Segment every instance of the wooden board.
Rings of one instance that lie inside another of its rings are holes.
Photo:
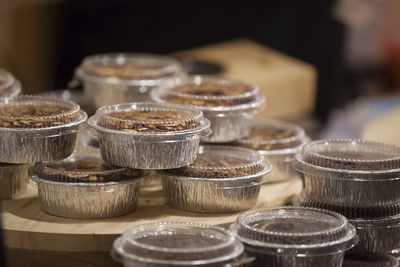
[[[5,244],[7,248],[21,250],[36,250],[44,252],[89,253],[108,253],[114,240],[126,229],[136,224],[165,220],[183,220],[223,226],[227,226],[235,220],[239,213],[221,214],[202,214],[186,212],[171,208],[165,205],[165,201],[161,189],[161,182],[155,178],[150,184],[141,189],[137,211],[125,216],[110,219],[94,220],[75,220],[56,217],[45,213],[41,211],[36,189],[30,188],[26,194],[18,199],[1,201]],[[290,197],[301,192],[302,184],[298,177],[285,182],[263,185],[261,189],[260,196],[255,208],[266,207],[281,205]]]
[[[400,108],[396,108],[384,115],[375,119],[371,121],[365,125],[362,131],[362,138],[366,139],[385,143],[400,146]]]
[[[316,79],[316,70],[313,66],[309,64],[283,54],[267,47],[245,39],[240,39],[222,43],[216,44],[170,54],[172,56],[181,60],[187,59],[195,61],[200,61],[214,63],[222,67],[221,75],[240,80],[246,81],[258,85],[261,91],[266,97],[267,108],[258,115],[259,118],[274,116],[283,118],[292,117],[299,117],[307,115],[313,110],[314,106]]]

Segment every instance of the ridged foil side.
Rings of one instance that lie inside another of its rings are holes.
[[[214,114],[210,112],[205,111],[204,114],[205,117],[210,120],[212,133],[208,136],[203,138],[202,141],[207,142],[216,142],[214,143],[223,142],[230,142],[235,141],[248,136],[250,134],[251,126],[252,121],[254,116],[252,113],[233,113],[226,116],[219,117]]]
[[[192,212],[209,213],[218,213],[235,212],[250,209],[256,204],[260,189],[260,183],[256,181],[262,177],[254,179],[255,185],[243,185],[243,181],[239,182],[232,181],[226,182],[211,181],[206,178],[202,179],[198,178],[195,180],[193,179],[177,178],[171,175],[164,175],[162,178],[163,191],[167,200],[167,204],[172,207]]]
[[[349,220],[349,222],[356,226],[358,237],[359,235],[359,243],[353,248],[348,252],[355,254],[378,253],[389,253],[393,250],[400,248],[400,227],[397,225],[393,227],[368,227],[368,225],[358,226],[353,220]]]
[[[98,185],[88,185],[84,186],[71,183],[55,183],[42,180],[38,182],[39,197],[41,205],[43,211],[56,216],[69,218],[82,219],[94,219],[115,217],[127,214],[134,211],[136,208],[140,184],[140,180],[133,180],[130,182],[109,184],[107,185],[102,184]]]
[[[261,150],[260,152],[264,157],[267,160],[271,163],[272,167],[271,173],[269,181],[274,182],[276,182],[285,181],[295,177],[299,176],[298,172],[294,169],[291,163],[293,158],[294,158],[294,154],[287,154],[267,155],[263,154]]]
[[[18,132],[14,131],[1,131],[0,146],[2,150],[0,154],[0,162],[13,163],[24,163],[22,164],[56,161],[66,158],[72,154],[76,139],[78,126],[74,126],[60,132],[52,130],[37,132],[36,134],[26,131],[22,131]]]
[[[25,192],[27,188],[26,178],[28,174],[28,170],[31,165],[27,164],[23,164],[19,165],[0,165],[0,200],[9,199],[17,196]]]
[[[384,205],[400,202],[400,196],[398,193],[400,190],[400,179],[374,180],[369,181],[365,180],[349,179],[329,179],[331,178],[321,176],[321,171],[317,172],[313,172],[312,170],[305,170],[304,175],[305,188],[304,191],[305,197],[319,202],[345,206],[362,207]]]
[[[191,138],[185,138],[181,140],[153,142],[135,142],[135,137],[128,135],[116,134],[109,132],[104,132],[98,131],[98,135],[100,144],[100,148],[103,160],[109,163],[117,166],[141,169],[165,169],[178,168],[193,163],[197,156],[197,151],[200,143],[200,139],[197,134]]]
[[[262,247],[255,247],[245,244],[245,251],[248,256],[256,258],[254,262],[245,266],[252,267],[258,267],[262,266],[275,267],[337,267],[342,266],[343,261],[344,257],[344,252],[340,252],[333,254],[329,255],[306,257],[297,257],[293,255],[277,254],[272,254],[262,253]]]
[[[113,83],[101,82],[90,79],[83,79],[84,91],[85,97],[92,100],[96,108],[98,108],[106,105],[123,103],[130,102],[150,102],[152,101],[149,94],[154,86],[142,86],[130,85],[126,83]]]

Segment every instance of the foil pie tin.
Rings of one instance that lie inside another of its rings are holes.
[[[185,108],[173,105],[142,102],[143,103],[127,103],[123,104],[106,106],[99,109],[94,116],[88,120],[89,126],[95,129],[99,140],[101,153],[104,160],[114,165],[118,166],[141,169],[169,169],[189,165],[195,160],[201,137],[207,136],[210,132],[210,124],[208,120],[203,117],[201,111],[190,108]],[[159,117],[149,120],[126,119],[113,117],[114,112],[118,113],[131,112],[147,113],[149,112],[181,114],[182,119],[163,119]],[[121,129],[127,125],[131,125],[136,130],[130,129]],[[176,128],[183,125],[191,126],[186,129]],[[143,132],[142,129],[148,129]]]
[[[272,165],[271,182],[283,181],[298,176],[298,172],[293,167],[292,162],[295,156],[301,149],[305,143],[309,142],[309,138],[302,127],[288,122],[277,120],[267,119],[253,124],[249,136],[242,139],[232,144],[234,145],[244,147],[256,150],[264,156]]]
[[[330,210],[341,214],[347,218],[356,228],[360,242],[355,247],[351,249],[349,253],[361,254],[376,253],[388,253],[399,248],[400,246],[400,203],[389,204],[382,206],[360,207],[346,206],[342,206],[330,204],[320,203],[311,199],[307,199],[304,195],[299,198],[298,202],[301,206],[320,208]]]
[[[256,258],[252,266],[291,267],[334,267],[341,266],[344,258],[345,251],[354,246],[357,242],[356,230],[347,220],[344,216],[330,211],[319,209],[300,207],[275,207],[277,208],[254,210],[246,212],[239,216],[235,223],[231,225],[230,229],[244,245],[247,254]]]
[[[265,101],[265,97],[259,93],[258,87],[241,82],[215,76],[197,75],[166,80],[163,84],[151,92],[151,96],[154,101],[161,102],[171,103],[198,108],[203,112],[205,117],[210,120],[211,124],[212,134],[206,137],[202,141],[215,143],[236,141],[249,135],[252,120]],[[180,92],[177,88],[187,87],[193,87],[192,91],[186,92]],[[234,92],[240,89],[240,92],[227,95],[230,92]]]
[[[175,208],[192,212],[209,213],[215,213],[236,212],[252,208],[257,201],[260,189],[260,185],[268,181],[268,174],[271,169],[270,163],[264,160],[262,156],[256,151],[244,148],[224,146],[214,146],[208,145],[199,147],[199,154],[195,162],[191,165],[177,169],[160,171],[164,194],[168,205]]]
[[[87,117],[86,113],[80,110],[78,105],[70,101],[60,100],[36,96],[20,96],[9,102],[0,104],[0,110],[7,110],[33,107],[37,105],[43,105],[56,108],[62,108],[67,111],[61,113],[47,116],[33,116],[25,115],[20,117],[16,116],[0,115],[0,122],[4,124],[0,128],[0,146],[3,150],[0,154],[0,162],[6,163],[25,164],[55,161],[64,159],[71,155],[73,151],[77,135],[79,125],[86,121]],[[29,125],[33,121],[35,125]],[[25,122],[29,124],[24,127]],[[7,123],[12,125],[6,127]]]
[[[141,181],[147,174],[146,172],[124,168],[110,167],[110,169],[102,170],[88,168],[75,170],[71,165],[82,161],[96,163],[102,160],[99,157],[74,155],[69,158],[56,163],[46,164],[39,164],[31,167],[30,172],[31,180],[36,183],[38,190],[42,210],[50,214],[61,217],[79,219],[96,219],[120,216],[133,212],[136,208]]]
[[[82,81],[86,98],[93,99],[94,105],[98,108],[106,105],[130,102],[137,102],[150,101],[149,92],[156,86],[166,79],[179,76],[184,75],[180,64],[175,60],[171,58],[159,55],[134,53],[112,53],[108,54],[102,54],[90,56],[85,58],[82,63],[76,70],[76,76]]]
[[[363,255],[346,255],[343,263],[343,267],[399,267],[400,265],[399,260],[396,258],[392,256],[384,254],[367,254]]]
[[[25,192],[27,187],[26,179],[28,175],[28,170],[31,165],[27,164],[12,164],[0,163],[0,200],[9,199],[13,198]]]
[[[314,141],[305,145],[302,150],[296,156],[294,163],[295,168],[304,174],[305,189],[304,190],[305,197],[323,203],[335,204],[342,206],[367,207],[385,205],[400,202],[400,194],[398,194],[400,187],[400,148],[393,146],[370,141],[351,139],[330,139],[324,140]]]
[[[186,222],[165,221],[165,222],[150,223],[136,226],[125,231],[120,238],[116,239],[113,245],[112,255],[115,260],[123,264],[124,267],[129,267],[133,266],[138,267],[181,266],[206,266],[210,267],[231,266],[240,266],[232,264],[243,254],[243,245],[225,229],[218,227],[209,225]]]
[[[1,68],[0,69],[0,102],[5,102],[11,100],[17,96],[21,93],[21,85],[19,81],[9,72]]]

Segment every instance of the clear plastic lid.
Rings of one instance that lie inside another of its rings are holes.
[[[272,167],[265,161],[261,154],[256,151],[244,148],[233,147],[212,145],[199,146],[198,156],[195,161],[190,165],[185,167],[164,171],[168,173],[181,176],[205,178],[226,178],[241,177],[259,174]]]
[[[288,153],[290,152],[295,153],[308,139],[305,133],[304,129],[297,125],[290,123],[282,121],[276,120],[263,120],[262,122],[258,122],[253,124],[251,130],[250,135],[237,142],[239,146],[253,149],[263,151],[263,154],[268,154],[268,152],[284,151]]]
[[[172,105],[142,102],[140,103],[128,103],[105,106],[97,110],[95,117],[97,121],[97,125],[106,128],[134,134],[177,132],[182,132],[199,128],[204,120],[202,112],[198,110],[190,108],[184,108]]]
[[[42,179],[59,182],[82,183],[100,183],[122,181],[135,179],[143,175],[143,171],[132,169],[113,166],[103,161],[99,156],[77,155],[73,155],[65,160],[46,164],[38,164],[32,167],[30,171],[31,175],[36,175]]]
[[[18,95],[21,91],[21,86],[18,80],[16,80],[12,74],[5,70],[0,68],[0,101],[5,101],[9,99],[11,99]]]
[[[0,103],[0,127],[7,128],[41,128],[62,126],[75,121],[82,116],[79,105],[78,105],[71,101],[57,99],[49,97],[31,96],[20,96],[7,103]]]
[[[132,260],[144,263],[179,265],[200,265],[222,263],[232,260],[242,254],[244,249],[242,244],[232,236],[229,232],[222,228],[209,225],[185,222],[157,222],[136,226],[125,231],[120,238],[115,241],[113,248],[116,253],[127,261]]]
[[[372,254],[356,255],[352,254],[354,255],[346,255],[344,259],[343,266],[344,267],[399,267],[400,264],[398,259],[392,256],[383,254]]]
[[[356,232],[354,227],[349,223],[345,217],[339,214],[325,210],[302,207],[276,207],[276,208],[256,210],[243,213],[231,227],[241,241],[247,244],[257,247],[263,247],[266,253],[296,253],[308,255],[316,255],[327,254],[351,248],[356,242]]]
[[[159,102],[165,102],[182,105],[195,107],[205,111],[218,111],[253,110],[264,104],[265,100],[264,96],[259,93],[258,87],[245,83],[216,76],[203,76],[199,75],[197,76],[183,77],[167,80],[158,88],[151,93],[153,98]]]
[[[177,61],[171,58],[159,55],[134,53],[111,53],[109,54],[102,54],[86,57],[83,61],[81,67],[85,73],[96,76],[106,78],[115,78],[129,80],[137,80],[158,79],[166,77],[181,71],[181,66]]]
[[[332,204],[324,203],[311,199],[307,198],[303,193],[298,200],[302,206],[309,207],[324,209],[333,211],[341,214],[349,219],[362,218],[378,218],[392,216],[400,214],[400,203],[394,203],[385,205],[369,206],[364,207],[344,206]]]

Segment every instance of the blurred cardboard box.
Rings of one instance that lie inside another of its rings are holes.
[[[261,91],[266,97],[266,108],[258,116],[258,118],[269,117],[289,118],[306,116],[310,114],[314,108],[316,80],[316,69],[311,65],[280,53],[274,50],[249,40],[241,39],[173,53],[170,55],[181,60],[188,60],[214,63],[221,66],[222,70],[220,74],[228,77],[253,83],[259,86]]]

